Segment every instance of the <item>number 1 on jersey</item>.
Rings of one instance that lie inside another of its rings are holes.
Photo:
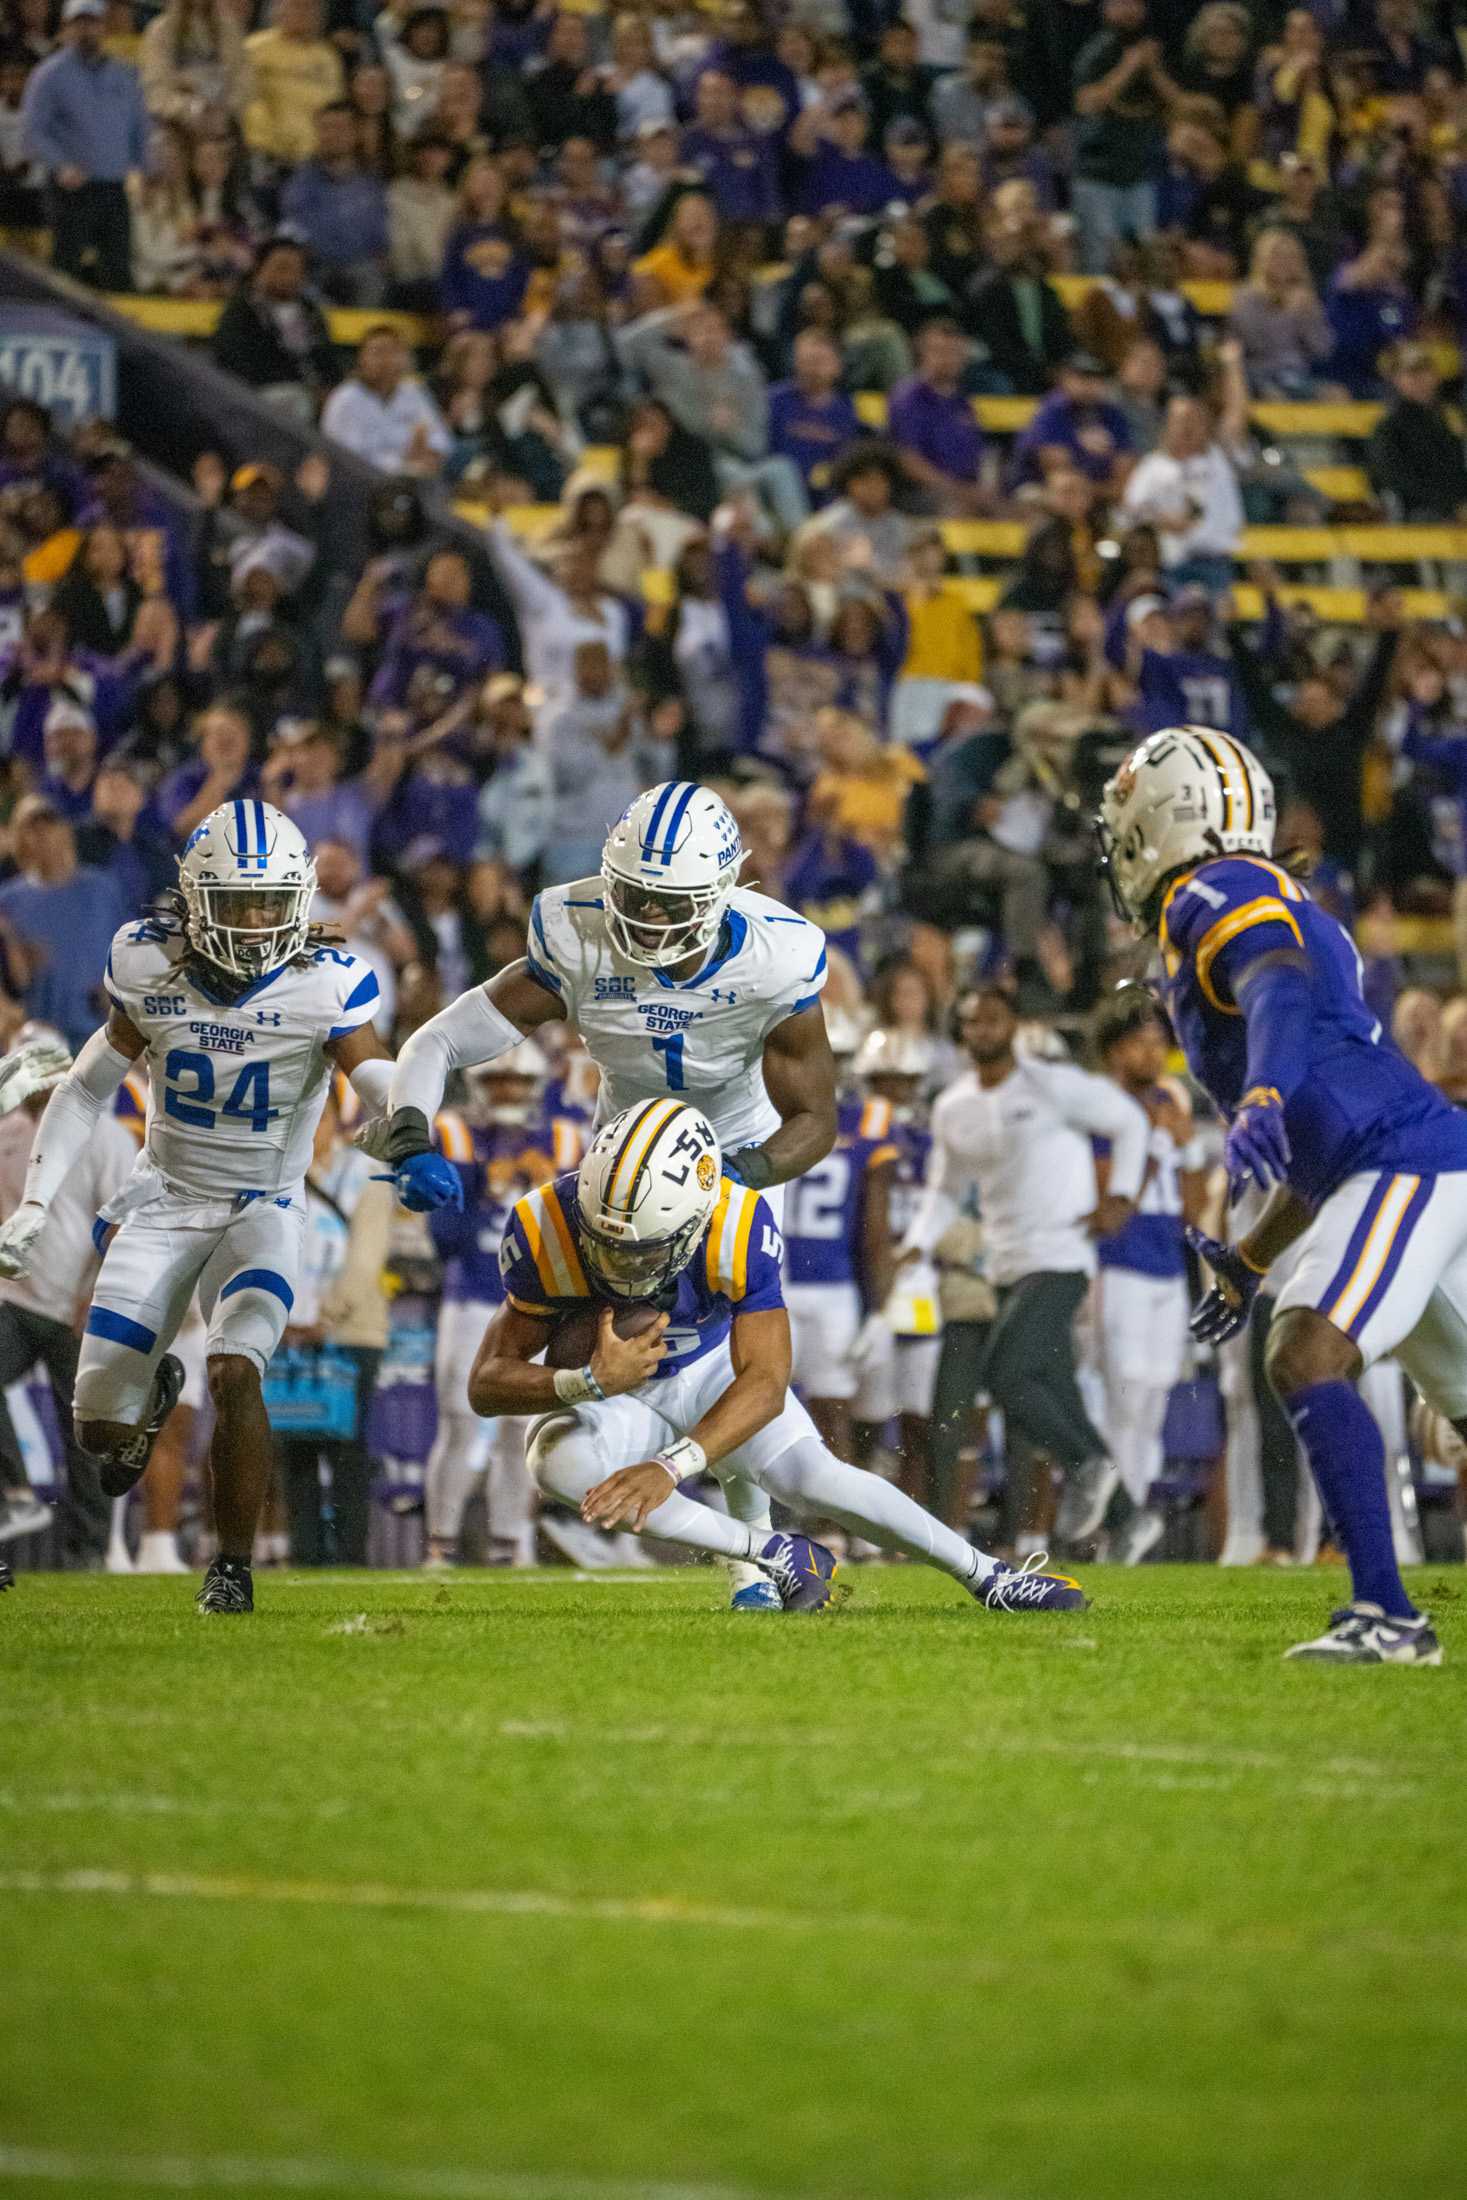
[[[666,1077],[668,1090],[681,1091],[685,1086],[683,1067],[684,1033],[652,1037],[651,1043],[654,1051],[664,1055],[666,1062]]]

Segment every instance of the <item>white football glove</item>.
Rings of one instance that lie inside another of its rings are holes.
[[[875,1363],[879,1364],[891,1340],[890,1327],[883,1313],[878,1311],[869,1314],[865,1317],[850,1354],[851,1363],[860,1371]]]
[[[0,1115],[8,1114],[38,1093],[51,1090],[72,1068],[72,1058],[69,1051],[59,1039],[39,1038],[18,1047],[0,1061]]]
[[[353,1146],[377,1162],[385,1162],[388,1157],[387,1149],[390,1132],[390,1117],[385,1114],[374,1118],[357,1131],[352,1140]]]
[[[0,1276],[14,1278],[26,1274],[32,1250],[46,1220],[46,1211],[36,1203],[25,1202],[0,1227]]]

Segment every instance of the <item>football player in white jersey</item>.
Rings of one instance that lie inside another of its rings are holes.
[[[563,1020],[576,1027],[601,1073],[596,1122],[601,1125],[633,1105],[669,1095],[703,1110],[720,1141],[726,1173],[764,1195],[778,1226],[786,1184],[829,1153],[837,1132],[835,1070],[819,998],[826,982],[826,941],[818,926],[737,881],[744,855],[735,819],[711,788],[670,781],[639,795],[606,838],[600,875],[543,891],[532,906],[527,956],[440,1012],[405,1043],[392,1083],[390,1128],[380,1149],[408,1181],[430,1151],[432,1122],[450,1070],[491,1061],[548,1021]],[[767,1526],[767,1502],[754,1487],[733,1476],[724,1488],[740,1520]],[[734,1602],[749,1609],[772,1605],[767,1584],[752,1567],[733,1567]]]
[[[107,1495],[125,1495],[145,1470],[153,1441],[180,1393],[184,1370],[168,1350],[196,1287],[207,1326],[208,1381],[217,1416],[210,1458],[219,1551],[198,1598],[204,1612],[252,1611],[251,1551],[273,1454],[260,1381],[290,1315],[304,1227],[302,1182],[334,1068],[346,1073],[370,1115],[384,1108],[391,1064],[371,1022],[379,984],[369,967],[310,931],[315,866],[297,826],[260,800],[234,800],[211,812],[184,846],[175,906],[123,927],[111,944],[105,982],[113,1008],[54,1092],[33,1143],[23,1203],[0,1229],[0,1273],[23,1274],[53,1200],[134,1061],[146,1054],[150,1080],[146,1141],[131,1176],[101,1218],[119,1225],[107,1248],[87,1317],[74,1393],[78,1444],[96,1459]],[[399,1184],[405,1199],[426,1207],[462,1193],[456,1174],[435,1155]]]

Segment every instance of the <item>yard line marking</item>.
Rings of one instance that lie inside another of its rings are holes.
[[[1284,1752],[1223,1745],[1047,1737],[1000,1738],[989,1734],[932,1734],[924,1740],[919,1731],[905,1729],[903,1747],[977,1751],[994,1758],[1057,1757],[1070,1760],[1090,1758],[1127,1764],[1168,1766],[1199,1771],[1280,1772],[1312,1792],[1330,1793],[1330,1783],[1340,1783],[1353,1793],[1364,1783],[1385,1782],[1413,1788],[1432,1770],[1455,1769],[1455,1760],[1424,1761],[1419,1767],[1334,1755],[1312,1765]],[[653,1724],[621,1727],[586,1726],[555,1718],[502,1720],[497,1727],[502,1739],[560,1741],[585,1745],[664,1745],[680,1748],[715,1747],[745,1751],[754,1747],[853,1747],[855,1739],[847,1730],[762,1726],[756,1732]]]
[[[323,1907],[431,1911],[462,1915],[548,1918],[574,1922],[696,1926],[735,1930],[878,1931],[900,1935],[905,1944],[924,1936],[948,1943],[950,1921],[816,1908],[802,1913],[682,1902],[679,1898],[574,1897],[539,1891],[396,1887],[378,1882],[336,1883],[91,1869],[58,1872],[20,1871],[0,1873],[0,1894],[302,1904]],[[1339,1925],[1254,1927],[1244,1922],[1221,1928],[1211,1919],[1157,1915],[1147,1920],[1148,1941],[1177,1953],[1211,1954],[1245,1948],[1280,1955],[1311,1955],[1352,1962],[1363,1952],[1411,1962],[1467,1966],[1467,1936],[1425,1934],[1415,1937],[1365,1928],[1355,1932]],[[1135,1945],[1135,1923],[1094,1921],[1066,1928],[1068,1941],[1116,1942],[1126,1951]],[[604,2200],[605,2188],[594,2188],[597,2200]]]
[[[286,2192],[345,2191],[383,2196],[383,2200],[772,2200],[766,2189],[712,2183],[590,2177],[582,2175],[464,2169],[418,2169],[311,2158],[219,2156],[120,2157],[75,2151],[0,2145],[0,2179],[190,2192],[221,2192],[260,2187]]]
[[[296,1805],[254,1798],[235,1803],[191,1797],[149,1793],[44,1791],[30,1794],[11,1789],[0,1791],[0,1812],[62,1814],[94,1812],[128,1816],[183,1816],[208,1819],[264,1815],[289,1819],[304,1817],[328,1819],[349,1815],[352,1805],[344,1799],[317,1800]]]
[[[572,1921],[687,1926],[738,1931],[826,1931],[829,1920],[814,1914],[691,1902],[675,1896],[639,1897],[574,1896],[539,1890],[409,1887],[377,1882],[329,1882],[151,1872],[80,1869],[60,1872],[22,1871],[0,1873],[0,1893],[214,1900],[390,1910],[442,1911],[454,1914],[562,1919]],[[902,1919],[855,1914],[841,1918],[846,1927],[907,1931]]]

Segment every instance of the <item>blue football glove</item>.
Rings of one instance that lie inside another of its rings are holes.
[[[1214,1345],[1223,1343],[1243,1328],[1264,1275],[1242,1259],[1236,1247],[1227,1246],[1189,1225],[1185,1232],[1188,1243],[1213,1272],[1214,1282],[1190,1315],[1189,1327],[1192,1335],[1198,1342]]]
[[[1274,1087],[1255,1086],[1243,1095],[1230,1126],[1224,1148],[1230,1198],[1236,1201],[1250,1179],[1263,1191],[1285,1181],[1291,1154],[1281,1095]]]
[[[459,1171],[436,1152],[421,1152],[409,1156],[394,1172],[393,1179],[401,1205],[415,1212],[427,1212],[446,1207],[462,1210],[464,1205],[464,1187]]]

